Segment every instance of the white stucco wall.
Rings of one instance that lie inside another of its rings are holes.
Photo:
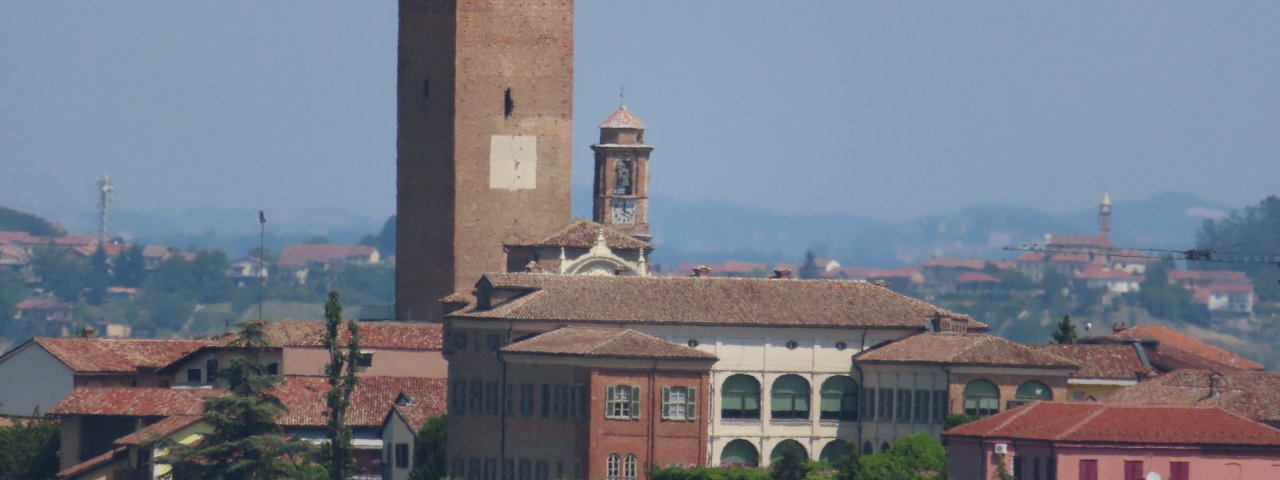
[[[413,454],[416,435],[399,415],[392,412],[385,423],[382,431],[383,451],[383,461],[390,473],[389,480],[408,480],[410,472],[413,467]],[[395,451],[394,445],[398,443],[404,443],[408,445],[409,458],[407,468],[396,468],[394,455]]]
[[[38,406],[42,414],[48,412],[57,402],[70,393],[74,385],[74,374],[72,370],[38,344],[32,342],[20,347],[0,361],[0,415],[30,416]]]

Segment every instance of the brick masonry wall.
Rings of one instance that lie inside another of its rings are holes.
[[[1015,399],[1017,387],[1025,382],[1033,380],[1039,381],[1049,386],[1052,392],[1053,400],[1060,401],[1068,400],[1067,385],[1067,372],[1063,371],[1062,375],[1056,376],[1037,374],[989,374],[953,373],[951,379],[949,413],[960,414],[964,412],[964,389],[967,384],[974,380],[984,379],[996,384],[1000,394],[999,407],[1001,412],[1006,411],[1008,402]]]

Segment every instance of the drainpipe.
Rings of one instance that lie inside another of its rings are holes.
[[[507,365],[500,352],[494,352],[496,358],[501,365],[501,383],[499,389],[502,399],[502,403],[499,407],[500,411],[500,449],[497,469],[500,473],[506,464],[506,444],[507,422],[508,419],[506,405],[514,400],[508,397],[508,384]],[[510,344],[514,330],[514,322],[509,322],[507,333],[507,344]],[[514,393],[513,389],[510,390]]]
[[[648,453],[646,469],[646,478],[655,464],[655,446],[656,424],[661,413],[661,407],[656,392],[656,375],[658,360],[654,358],[652,370],[650,374],[648,389],[650,393],[649,407],[653,413],[649,415],[648,435],[647,444]]]
[[[863,438],[863,425],[866,419],[860,417],[857,426],[857,437],[855,449],[861,453]],[[862,393],[866,388],[866,379],[863,371],[859,365],[851,360],[851,362],[861,382],[860,391],[860,398]],[[858,354],[862,353],[866,347],[865,341],[869,330],[864,328],[861,336]],[[863,410],[867,407],[860,402],[859,407],[859,411]]]
[[[951,372],[949,368],[945,366],[939,367],[946,375],[946,382],[945,399],[946,407],[944,411],[942,429],[945,431],[946,416],[949,415],[951,395],[950,397],[952,383],[951,378]]]

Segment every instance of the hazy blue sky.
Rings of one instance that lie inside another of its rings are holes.
[[[912,217],[987,202],[1018,203],[1049,210],[1076,210],[1092,206],[1105,187],[1120,201],[1171,190],[1193,193],[1215,202],[1244,206],[1280,189],[1280,2],[1102,2],[603,1],[579,0],[576,15],[575,183],[587,183],[596,124],[616,108],[618,87],[625,83],[628,105],[650,126],[654,194],[685,199],[715,199],[791,212],[842,212],[878,218]],[[116,1],[0,2],[0,204],[48,211],[93,209],[93,179],[104,172],[114,175],[119,209],[173,213],[199,207],[272,211],[293,219],[325,219],[334,206],[349,216],[383,218],[394,210],[396,8],[394,1]]]

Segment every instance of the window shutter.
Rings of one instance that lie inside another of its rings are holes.
[[[632,406],[632,419],[641,419],[640,405],[641,407],[640,392],[640,386],[632,386],[632,394],[631,398]]]
[[[664,420],[670,419],[670,387],[662,387],[662,391],[661,418]]]
[[[605,403],[606,401],[605,412],[605,417],[609,418],[613,417],[614,413],[612,410],[612,405],[614,401],[615,390],[615,386],[606,386]]]
[[[696,419],[697,403],[697,387],[688,387],[686,398],[687,403],[686,410],[686,419],[691,420]]]

